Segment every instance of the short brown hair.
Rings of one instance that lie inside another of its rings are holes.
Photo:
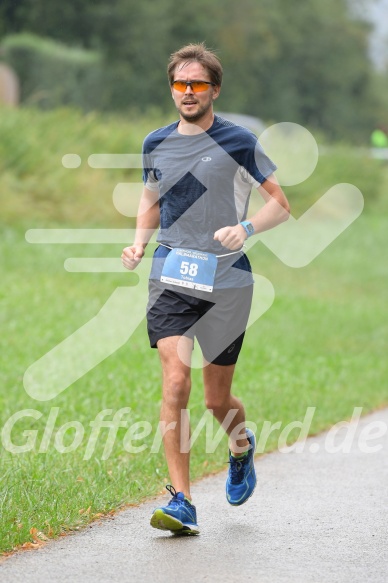
[[[200,43],[196,44],[190,44],[183,47],[177,51],[171,54],[168,65],[167,71],[170,84],[174,81],[174,76],[175,70],[178,64],[184,62],[198,62],[208,71],[211,80],[216,86],[221,86],[223,72],[221,62],[214,52],[213,50],[207,49],[204,43]]]

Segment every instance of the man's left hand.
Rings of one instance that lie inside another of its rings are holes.
[[[228,249],[233,251],[241,248],[247,238],[247,233],[242,225],[239,224],[232,227],[229,226],[221,228],[214,233],[214,240],[218,240],[222,245]]]

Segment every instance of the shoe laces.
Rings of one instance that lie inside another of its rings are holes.
[[[172,485],[168,484],[167,483],[166,488],[171,495],[172,497],[168,503],[167,506],[171,506],[172,508],[176,508],[186,501],[183,494],[181,493],[176,491],[174,487]],[[182,496],[179,496],[179,494],[182,494]]]
[[[232,484],[238,484],[242,482],[244,477],[244,466],[248,459],[248,456],[244,456],[244,457],[240,459],[236,459],[231,456],[229,462],[230,465],[230,480]]]

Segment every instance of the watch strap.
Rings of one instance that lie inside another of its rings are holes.
[[[242,225],[247,234],[248,238],[254,234],[254,228],[251,222],[249,221],[243,221],[239,224]]]

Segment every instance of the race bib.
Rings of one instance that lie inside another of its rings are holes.
[[[213,291],[214,282],[218,259],[214,254],[188,249],[177,248],[171,250],[165,260],[160,281],[166,283],[188,288],[209,292]]]

